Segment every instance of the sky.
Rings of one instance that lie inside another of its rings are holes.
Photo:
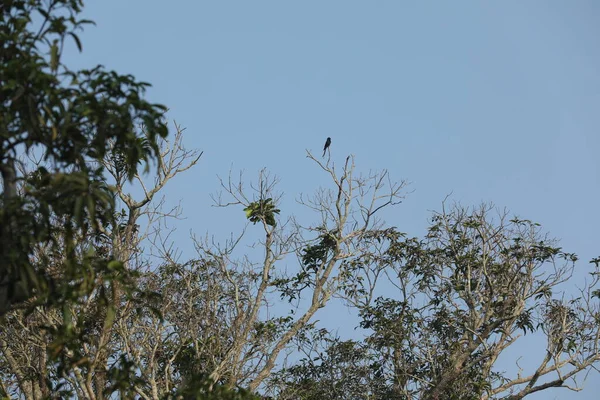
[[[168,201],[181,202],[187,220],[177,221],[177,239],[186,255],[191,249],[188,238],[190,229],[201,235],[208,232],[222,239],[245,225],[242,212],[212,208],[210,195],[219,189],[218,177],[243,170],[247,179],[254,179],[263,167],[281,178],[282,214],[303,213],[294,201],[300,193],[310,193],[328,181],[306,158],[306,149],[319,153],[327,137],[332,137],[331,158],[339,166],[349,153],[355,155],[358,172],[387,169],[394,180],[411,182],[405,202],[388,215],[390,224],[412,235],[423,235],[432,211],[439,211],[445,197],[468,206],[490,201],[516,215],[538,222],[569,251],[579,254],[578,279],[586,275],[589,259],[600,255],[600,110],[600,2],[593,0],[465,1],[210,1],[106,0],[86,3],[85,16],[97,22],[82,33],[83,54],[69,48],[65,59],[72,68],[90,67],[99,63],[153,84],[148,97],[171,108],[168,117],[186,128],[185,146],[205,151],[197,167],[174,180],[168,189]],[[589,376],[585,390],[577,394],[563,390],[532,398],[595,399],[600,388],[599,374]],[[317,318],[343,327],[345,315],[326,311]]]

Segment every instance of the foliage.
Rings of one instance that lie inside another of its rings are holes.
[[[266,199],[261,199],[257,201],[251,203],[243,209],[248,219],[255,224],[258,222],[263,221],[268,225],[273,227],[276,225],[275,214],[279,214],[280,210],[276,208],[271,197]]]
[[[136,81],[132,76],[105,70],[100,66],[87,70],[73,71],[61,62],[62,49],[70,39],[82,50],[77,32],[92,21],[77,18],[82,9],[82,0],[27,1],[13,0],[4,3],[0,16],[0,41],[2,48],[0,59],[0,101],[2,105],[0,124],[0,169],[2,173],[3,197],[0,220],[2,226],[0,245],[0,315],[29,299],[35,304],[58,303],[77,300],[93,289],[89,284],[95,274],[113,273],[119,259],[109,256],[101,261],[91,253],[85,258],[75,258],[75,238],[79,231],[85,236],[99,231],[99,226],[109,226],[114,218],[114,201],[111,189],[105,179],[102,161],[109,152],[121,156],[126,177],[132,179],[137,173],[139,163],[147,163],[158,154],[157,138],[166,137],[167,129],[162,119],[165,107],[149,103],[141,98],[148,84]],[[31,264],[30,258],[36,246],[52,246],[68,253],[63,266],[65,288],[51,280],[43,266]],[[18,173],[32,165],[24,163],[23,156],[40,158],[44,162],[26,176]],[[51,217],[56,216],[65,222],[64,229],[56,230]],[[135,127],[141,124],[144,128],[143,133]]]
[[[326,339],[326,349],[310,358],[305,357],[295,364],[274,374],[271,383],[283,387],[276,397],[281,400],[301,399],[306,400],[330,399],[335,400],[378,398],[385,399],[392,398],[385,377],[381,368],[381,361],[362,343],[350,340],[344,341],[337,339]]]
[[[355,281],[360,289],[346,292],[346,299],[357,308],[362,318],[360,326],[367,334],[366,340],[353,347],[346,359],[319,356],[308,359],[277,373],[271,381],[273,391],[283,398],[304,398],[401,399],[482,399],[519,398],[554,387],[566,387],[577,390],[575,375],[599,364],[600,354],[597,338],[600,331],[598,302],[592,300],[598,284],[597,270],[578,296],[569,297],[559,286],[570,279],[577,257],[564,251],[540,231],[540,225],[527,220],[507,218],[505,213],[493,219],[493,207],[485,205],[471,210],[457,206],[450,211],[434,215],[425,239],[409,238],[392,230],[381,230],[372,238],[381,245],[377,252],[363,252],[359,258],[352,261],[352,271],[364,279]],[[540,353],[539,367],[528,375],[513,376],[493,368],[498,357],[522,335],[528,334],[546,337],[546,349]],[[381,279],[383,272],[397,290],[392,296],[378,296],[372,301],[364,295],[375,290],[373,283]],[[324,354],[336,353],[340,347],[336,341],[325,346]]]
[[[0,102],[0,170],[2,177],[0,214],[0,396],[38,400],[47,398],[254,399],[259,394],[281,399],[517,399],[555,387],[578,388],[575,378],[600,366],[599,258],[592,259],[594,269],[576,297],[563,288],[570,280],[577,259],[542,232],[539,224],[495,212],[491,205],[470,209],[457,206],[434,214],[426,236],[412,237],[380,219],[381,210],[400,204],[405,184],[392,182],[387,171],[356,176],[353,155],[337,166],[307,153],[310,163],[330,179],[330,186],[297,200],[316,217],[316,222],[301,221],[280,207],[277,180],[263,170],[248,194],[242,181],[220,180],[226,200],[217,197],[217,206],[242,208],[250,226],[224,243],[192,236],[197,255],[184,261],[173,243],[166,220],[180,217],[179,208],[168,209],[158,195],[173,177],[195,165],[203,153],[184,149],[181,129],[177,124],[174,138],[166,138],[165,107],[144,101],[145,83],[100,67],[72,72],[61,60],[63,48],[70,43],[82,50],[78,30],[92,22],[80,19],[82,0],[10,0],[3,3],[0,16]],[[495,369],[496,359],[524,335],[544,339],[536,370],[512,374]],[[318,314],[336,298],[344,300],[360,318],[361,340],[334,337],[319,325]],[[149,178],[143,175],[154,161],[158,167]]]

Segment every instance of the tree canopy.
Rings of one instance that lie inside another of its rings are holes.
[[[183,210],[166,207],[162,196],[171,179],[197,165],[203,153],[183,146],[184,129],[175,123],[169,134],[165,107],[143,99],[148,84],[100,67],[73,72],[61,59],[65,44],[71,42],[81,51],[80,29],[94,22],[81,19],[82,0],[4,0],[0,15],[0,170],[2,181],[0,204],[0,394],[3,398],[46,399],[54,398],[231,399],[520,399],[534,393],[559,388],[579,390],[580,379],[600,366],[600,317],[599,258],[586,263],[588,280],[575,290],[571,280],[575,266],[581,264],[576,255],[565,250],[535,222],[513,216],[487,203],[474,208],[444,203],[441,212],[433,213],[427,233],[421,237],[404,232],[381,216],[392,217],[406,195],[406,182],[393,180],[388,170],[361,174],[354,156],[320,158],[307,151],[307,174],[323,174],[329,183],[310,194],[301,194],[296,203],[312,216],[307,220],[282,206],[277,177],[263,169],[248,187],[243,176],[220,179],[222,191],[214,196],[215,206],[229,209],[247,225],[243,231],[223,242],[191,235],[195,256],[184,259],[170,238],[170,220],[179,218]],[[319,325],[319,315],[334,302],[342,302],[361,322],[355,328],[361,338],[346,338]],[[535,335],[544,349],[529,356],[534,369],[520,368],[518,358],[512,371],[500,370],[497,360],[525,337]]]

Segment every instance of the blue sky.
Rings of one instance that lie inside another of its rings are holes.
[[[85,15],[98,23],[83,33],[84,54],[67,53],[69,65],[81,68],[99,63],[153,84],[150,99],[170,106],[169,117],[187,128],[186,146],[205,150],[199,166],[173,182],[167,195],[175,202],[181,199],[187,219],[178,223],[181,245],[186,252],[188,230],[225,237],[245,223],[236,212],[212,209],[209,194],[219,189],[216,175],[227,176],[229,169],[244,170],[250,179],[264,166],[280,177],[284,213],[295,212],[294,198],[327,182],[305,158],[306,148],[319,152],[327,136],[332,136],[331,156],[340,164],[348,154],[355,154],[358,171],[388,169],[394,179],[411,181],[411,193],[388,221],[414,236],[423,233],[431,210],[439,210],[446,195],[467,206],[490,200],[522,217],[540,222],[568,250],[581,255],[580,271],[584,271],[590,258],[600,255],[600,158],[600,2],[593,0],[561,1],[371,1],[248,1],[242,2],[106,0],[87,3]],[[561,391],[536,398],[597,399],[598,374],[589,377],[586,390],[579,394]],[[335,315],[322,315],[318,319],[335,319]]]

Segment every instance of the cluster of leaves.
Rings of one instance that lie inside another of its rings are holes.
[[[183,386],[177,390],[175,392],[172,396],[168,396],[167,400],[175,399],[196,400],[260,400],[260,397],[251,393],[247,390],[240,388],[231,389],[225,385],[215,385],[213,381],[207,375],[199,375],[191,378],[188,384]]]
[[[391,395],[389,383],[381,367],[381,360],[362,343],[350,340],[327,339],[325,350],[310,357],[306,357],[300,360],[296,364],[274,374],[270,384],[283,388],[277,393],[277,399],[284,400],[302,399],[307,400],[334,399],[389,399]]]
[[[316,244],[307,246],[306,248],[302,250],[302,264],[304,268],[315,271],[322,267],[323,263],[327,260],[327,257],[337,244],[336,236],[337,234],[337,229],[330,232],[325,232],[319,236]]]
[[[338,242],[336,237],[338,231],[335,229],[331,231],[325,231],[316,238],[314,244],[309,244],[301,250],[301,269],[291,277],[274,279],[270,284],[279,289],[281,298],[286,299],[290,303],[299,299],[302,291],[310,286],[314,281],[316,276],[324,269],[330,255],[333,254]]]
[[[262,221],[268,225],[272,227],[276,226],[275,214],[279,214],[280,210],[276,206],[271,197],[266,199],[262,199],[251,203],[246,207],[244,209],[246,216],[251,222],[255,224]]]
[[[242,388],[236,388],[232,389],[223,384],[215,384],[208,375],[195,372],[190,372],[185,379],[185,384],[179,386],[171,392],[160,397],[164,400],[260,400],[259,397]],[[106,389],[105,394],[107,398],[113,393],[118,393],[120,398],[124,399],[135,398],[138,394],[135,387],[143,387],[146,383],[137,373],[136,368],[137,364],[123,355],[119,359],[116,367],[111,369],[109,378],[111,385]],[[186,371],[193,371],[191,368]]]

